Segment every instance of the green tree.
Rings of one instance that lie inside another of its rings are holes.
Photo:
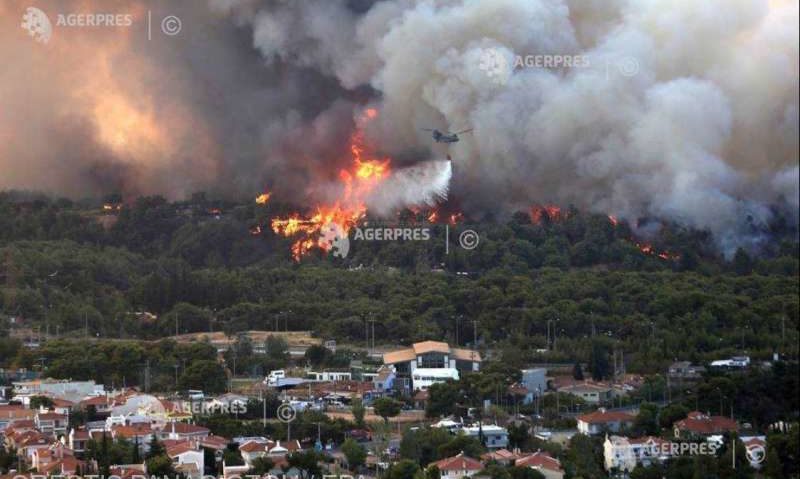
[[[350,437],[341,446],[342,453],[345,455],[350,470],[356,470],[366,462],[367,450]]]
[[[461,402],[459,383],[448,380],[447,382],[433,384],[428,389],[429,398],[426,405],[426,416],[430,418],[447,416],[454,413],[456,405]]]
[[[600,381],[610,376],[611,374],[611,370],[608,358],[608,349],[605,343],[598,339],[592,340],[591,348],[590,367],[593,380]]]
[[[321,474],[321,468],[319,463],[322,459],[319,453],[313,450],[306,450],[308,451],[296,452],[288,456],[288,466],[299,469],[302,479],[310,479],[313,477],[319,477]]]
[[[258,457],[252,461],[250,469],[248,470],[248,474],[251,475],[264,476],[268,474],[272,471],[275,466],[274,462],[268,457]]]
[[[276,360],[287,360],[289,353],[289,346],[287,340],[281,336],[269,335],[265,341],[265,348],[267,356],[271,359]]]
[[[661,409],[659,416],[659,423],[660,427],[666,429],[671,427],[677,421],[687,417],[690,409],[681,404],[670,404]]]
[[[351,409],[354,418],[354,422],[357,428],[365,428],[365,419],[366,409],[361,399],[357,398],[352,402]]]
[[[179,382],[181,389],[199,389],[212,394],[219,393],[225,391],[227,382],[225,372],[220,364],[212,360],[201,360],[194,362],[188,366],[181,376]]]
[[[527,467],[521,467],[513,466],[508,468],[510,479],[545,479],[545,476],[540,472],[531,468]]]
[[[657,405],[650,403],[642,403],[639,408],[639,412],[634,421],[634,431],[639,435],[657,435],[661,432],[657,421],[658,417],[658,409]]]
[[[151,439],[149,445],[148,451],[146,455],[146,459],[149,459],[158,456],[166,454],[166,450],[164,445],[158,438],[154,433]]]
[[[509,441],[514,448],[524,448],[526,444],[530,437],[528,427],[526,424],[522,423],[516,424],[517,423],[512,423],[508,425],[508,437]]]
[[[580,381],[584,380],[584,376],[582,367],[580,362],[576,361],[574,365],[572,374],[574,379]]]
[[[161,454],[150,457],[146,461],[147,475],[157,477],[179,477],[175,470],[171,458],[165,454]]]
[[[389,418],[397,416],[401,411],[402,403],[392,398],[384,397],[374,400],[373,406],[375,413],[383,418],[385,423],[389,424]]]
[[[416,474],[421,470],[417,462],[408,459],[404,459],[390,465],[386,472],[385,479],[414,479]]]
[[[321,345],[310,345],[306,350],[304,357],[307,362],[313,367],[316,368],[324,364],[330,355],[330,351],[325,347]]]
[[[45,396],[34,396],[30,398],[30,409],[37,409],[41,408],[50,409],[54,407],[54,402],[52,398]]]

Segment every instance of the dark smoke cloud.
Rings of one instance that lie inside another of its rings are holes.
[[[195,1],[161,2],[64,2],[36,5],[46,11],[133,11],[137,24],[126,31],[56,29],[49,45],[35,44],[17,26],[26,3],[2,3],[1,51],[15,66],[0,73],[1,187],[39,188],[78,195],[120,188],[131,194],[161,193],[175,198],[199,189],[246,196],[266,186],[287,200],[302,201],[322,195],[347,156],[345,146],[354,118],[366,102],[382,112],[368,132],[371,140],[403,164],[443,158],[446,152],[418,128],[475,129],[448,151],[454,156],[452,191],[471,214],[507,212],[539,202],[568,203],[634,220],[641,217],[657,218],[711,231],[726,252],[738,246],[757,247],[777,214],[786,214],[796,227],[798,199],[798,3],[788,0],[593,0],[291,1],[211,0],[205,5]],[[479,67],[489,48],[512,64],[517,55],[582,55],[590,60],[587,67],[566,69],[522,68],[498,83]],[[183,32],[171,38],[156,31],[153,41],[147,41],[144,20],[149,9],[156,19],[172,13],[183,18]],[[136,111],[131,123],[113,121],[121,112]],[[122,100],[103,100],[108,92],[119,92]]]

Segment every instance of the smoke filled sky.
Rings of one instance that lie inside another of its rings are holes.
[[[413,176],[441,188],[441,162],[423,163],[453,156],[451,190],[471,215],[507,213],[534,203],[569,204],[634,220],[645,216],[712,231],[722,247],[755,246],[777,214],[798,221],[798,0],[533,0],[435,1],[255,0],[115,1],[23,1],[0,2],[0,53],[7,62],[0,74],[0,188],[26,188],[80,197],[120,191],[126,195],[159,194],[178,199],[200,189],[234,197],[253,197],[265,187],[287,201],[307,203],[321,197],[346,157],[346,143],[359,113],[368,106],[381,111],[366,133],[371,143],[399,164],[412,167]],[[484,65],[488,51],[513,66],[517,57],[545,55],[585,59],[577,66],[558,68],[523,66],[491,77]],[[57,26],[58,14],[130,14],[131,26]],[[45,43],[37,42],[19,25],[28,6],[40,8],[52,22],[52,37]],[[435,144],[421,128],[474,129],[448,148]],[[181,18],[181,30],[173,36],[163,33],[160,21],[169,14]],[[414,187],[402,187],[400,203],[410,202]],[[379,195],[383,204],[393,204],[392,191]]]

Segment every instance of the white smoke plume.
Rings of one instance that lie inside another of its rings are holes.
[[[182,35],[145,42],[142,19],[146,10],[163,11],[158,1],[134,0],[115,2],[115,9],[136,11],[139,31],[119,32],[92,30],[58,30],[46,50],[19,33],[19,17],[27,4],[20,0],[0,4],[0,50],[16,61],[0,75],[0,97],[9,108],[0,113],[0,187],[45,187],[77,195],[114,181],[134,193],[160,193],[175,197],[203,188],[239,194],[274,186],[278,196],[300,202],[314,199],[315,188],[336,173],[356,113],[367,104],[381,111],[368,136],[399,168],[450,154],[454,160],[450,195],[458,197],[468,215],[508,213],[535,203],[569,204],[628,219],[650,218],[710,231],[726,253],[740,246],[756,249],[778,214],[797,226],[800,181],[798,165],[799,16],[797,0],[210,0],[207,5],[187,0],[171,2],[169,11],[184,18]],[[580,56],[588,61],[572,68],[521,67],[499,82],[480,67],[487,51],[497,52],[512,66],[519,55]],[[433,143],[422,127],[455,130],[474,128],[448,149]],[[42,2],[44,10],[108,10],[90,1]],[[374,200],[378,209],[410,200],[404,188],[390,189]],[[114,121],[120,111],[127,114],[125,122]]]
[[[454,179],[456,192],[470,211],[502,210],[545,202],[575,205],[633,220],[646,216],[711,231],[726,252],[740,246],[756,246],[778,208],[798,220],[798,2],[774,0],[631,0],[601,1],[572,0],[410,1],[378,2],[351,23],[329,13],[333,1],[318,9],[307,1],[302,9],[280,1],[276,10],[263,10],[254,17],[253,29],[259,33],[290,9],[307,28],[278,39],[254,35],[255,45],[270,58],[278,56],[308,64],[310,43],[320,67],[333,72],[344,87],[368,83],[380,93],[382,144],[395,151],[431,142],[418,127],[436,125],[454,130],[469,124],[475,131],[452,148],[458,172]],[[498,82],[479,67],[487,49],[505,57],[508,64],[525,55],[581,56],[587,60],[580,68],[516,68],[506,82]],[[336,34],[319,40],[329,30]]]

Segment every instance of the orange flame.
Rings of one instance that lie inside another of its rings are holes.
[[[318,206],[314,215],[305,218],[296,213],[287,218],[274,218],[271,223],[272,230],[276,233],[287,237],[298,235],[303,236],[292,244],[292,258],[297,261],[316,247],[327,252],[331,246],[320,237],[321,228],[328,224],[335,223],[345,234],[366,215],[365,199],[374,188],[386,179],[390,172],[390,158],[376,158],[370,151],[364,138],[363,129],[366,123],[377,117],[377,110],[369,108],[356,121],[356,129],[350,138],[350,150],[352,161],[352,168],[340,171],[339,178],[344,190],[340,199],[332,204]]]
[[[655,256],[663,260],[676,260],[680,259],[680,254],[672,253],[668,251],[659,251],[654,248],[651,244],[647,243],[635,243],[636,247],[643,253],[650,256]]]
[[[268,192],[264,192],[256,198],[256,203],[262,205],[266,205],[269,200],[272,194]]]
[[[531,223],[539,225],[546,219],[552,222],[560,221],[563,218],[561,208],[554,205],[539,205],[531,207],[530,211]]]

